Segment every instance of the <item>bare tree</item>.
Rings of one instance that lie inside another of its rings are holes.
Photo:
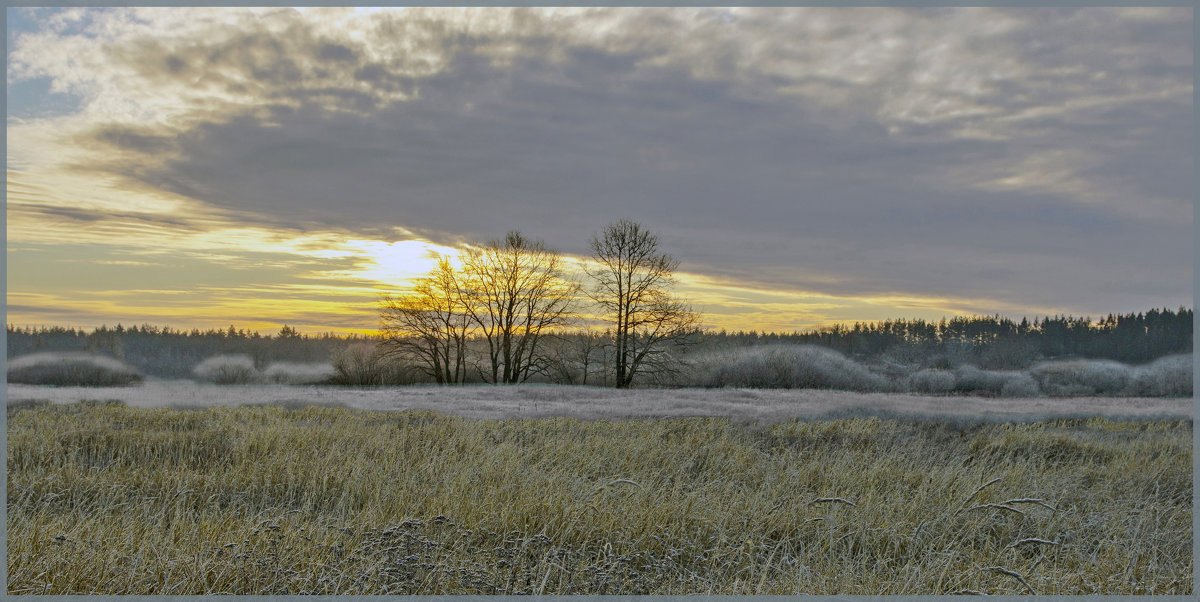
[[[388,354],[405,356],[439,384],[453,384],[462,383],[466,374],[466,344],[471,326],[472,310],[466,305],[467,299],[461,294],[460,279],[447,259],[441,257],[430,274],[415,281],[412,291],[399,296],[385,296],[381,302],[382,344]]]
[[[660,374],[671,369],[669,352],[672,346],[681,342],[697,328],[699,317],[686,303],[672,296],[671,291],[679,262],[669,254],[660,252],[658,237],[635,222],[624,219],[610,225],[591,240],[592,256],[598,265],[585,269],[594,282],[590,295],[604,313],[604,318],[613,324],[614,349],[613,362],[616,388],[629,387],[638,374]]]
[[[570,311],[579,287],[564,277],[559,254],[545,247],[542,242],[528,239],[518,232],[512,230],[501,240],[491,241],[467,251],[463,258],[463,277],[460,289],[463,303],[480,336],[486,343],[486,364],[479,367],[480,376],[492,383],[520,383],[545,369],[538,349],[542,339],[556,329],[568,324],[571,317]]]

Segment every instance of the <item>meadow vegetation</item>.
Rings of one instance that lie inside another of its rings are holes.
[[[473,420],[424,411],[372,412],[323,407],[219,407],[201,411],[141,409],[95,402],[69,405],[25,404],[8,408],[8,594],[466,594],[946,594],[1192,594],[1192,422],[1085,419],[1026,423],[928,422],[867,418],[759,423],[710,418],[610,421],[561,418]]]
[[[143,377],[136,368],[110,357],[83,352],[47,352],[33,354],[13,359],[7,363],[7,382],[38,385],[69,386],[121,386],[141,382]]]
[[[827,348],[810,345],[764,345],[715,352],[693,358],[682,367],[671,384],[678,386],[761,388],[808,388],[871,392],[900,392],[943,395],[964,394],[992,397],[1090,396],[1189,396],[1193,391],[1192,354],[1168,356],[1144,365],[1131,366],[1110,360],[1073,359],[1040,362],[1025,370],[985,370],[970,364],[962,364],[952,368],[921,368],[919,364],[904,365],[883,361],[860,363]]]
[[[883,391],[891,389],[891,385],[886,378],[833,350],[811,345],[769,345],[711,354],[697,359],[678,384],[707,387],[804,388],[832,389],[856,391]]]
[[[691,330],[657,347],[649,360],[653,369],[634,371],[630,386],[846,387],[850,390],[1011,396],[1104,395],[1181,396],[1191,395],[1192,311],[1184,307],[1094,319],[1057,316],[1018,322],[997,316],[961,316],[937,322],[898,320],[823,327],[806,332],[774,333]],[[70,328],[20,328],[8,325],[7,354],[12,362],[25,355],[53,352],[84,352],[114,358],[149,378],[192,379],[199,364],[217,356],[249,356],[256,371],[266,374],[271,364],[327,365],[337,373],[329,383],[347,385],[391,385],[438,382],[400,344],[380,345],[386,337],[302,335],[290,326],[268,335],[238,329],[185,331],[153,326],[99,327],[89,332]],[[540,336],[536,363],[523,363],[519,380],[536,383],[613,386],[619,382],[617,332],[557,328]],[[455,368],[443,381],[473,384],[507,379],[490,377],[497,342],[462,330],[447,364]],[[945,392],[950,376],[943,371],[953,371],[954,385]],[[460,321],[464,316],[452,312],[446,315]]]
[[[193,371],[193,379],[199,382],[224,385],[271,384],[299,385],[333,383],[338,373],[333,366],[327,363],[307,362],[273,362],[260,371],[251,356],[240,354],[213,356],[198,364]]]
[[[262,382],[262,376],[255,366],[254,360],[247,355],[236,354],[238,355],[220,355],[209,358],[199,363],[193,370],[193,375],[196,380],[216,384],[256,384]]]
[[[289,385],[297,385],[318,384],[330,382],[336,379],[337,373],[334,367],[327,363],[321,363],[309,362],[305,363],[291,362],[275,362],[267,366],[262,372],[264,379],[269,383]]]
[[[987,370],[965,363],[948,369],[887,361],[860,362],[821,346],[773,344],[694,353],[671,360],[674,365],[657,373],[654,379],[638,382],[642,387],[670,387],[808,389],[997,397],[1138,396],[1145,397],[1176,397],[1192,395],[1192,354],[1166,356],[1144,365],[1132,366],[1109,360],[1070,359],[1038,362],[1026,370]],[[191,378],[198,382],[225,385],[268,384],[369,386],[406,385],[430,382],[423,375],[371,343],[360,341],[332,350],[328,361],[282,361],[260,362],[247,354],[222,354],[202,360],[192,369]],[[135,384],[144,379],[137,369],[107,356],[79,352],[34,354],[13,359],[8,366],[8,382],[28,384],[108,386]],[[530,380],[535,383],[605,384],[592,363],[560,365]],[[478,384],[479,380],[467,379],[467,383]]]
[[[1037,380],[1040,388],[1048,394],[1057,396],[1078,395],[1141,395],[1158,396],[1191,395],[1193,390],[1192,375],[1192,358],[1190,354],[1164,357],[1145,365],[1131,367],[1114,361],[1096,360],[1077,360],[1042,362],[1034,366],[1030,371],[1031,376]]]

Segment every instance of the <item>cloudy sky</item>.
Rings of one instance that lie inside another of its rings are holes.
[[[268,332],[287,322],[303,331],[369,331],[376,326],[375,299],[429,268],[432,256],[518,229],[571,256],[586,257],[590,235],[626,216],[660,233],[663,248],[681,260],[679,289],[714,327],[790,330],[858,320],[967,314],[1096,315],[1193,304],[1192,17],[1191,9],[843,9],[837,8],[339,9],[9,9],[7,13],[7,295],[8,323],[81,325],[148,323],[187,328],[236,325]]]

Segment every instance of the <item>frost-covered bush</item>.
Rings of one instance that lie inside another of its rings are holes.
[[[1005,371],[983,370],[969,364],[960,366],[955,371],[956,382],[955,391],[962,393],[978,393],[983,392],[987,394],[1010,397],[1040,396],[1040,390],[1037,386],[1037,382],[1026,372],[1016,371]]]
[[[968,364],[957,367],[955,371],[955,389],[963,393],[984,391],[993,394],[999,395],[1006,382],[1011,379],[1013,373],[980,369]]]
[[[831,349],[807,345],[771,345],[760,347],[738,349],[709,356],[695,365],[690,378],[692,386],[719,387],[774,388],[815,388],[860,391],[881,391],[890,389],[888,380]]]
[[[955,389],[955,375],[949,370],[926,369],[917,372],[909,378],[909,390],[913,392],[933,394],[945,394]]]
[[[1193,394],[1193,354],[1183,354],[1163,357],[1148,364],[1133,368],[1129,394],[1147,396],[1189,396]]]
[[[231,384],[255,384],[263,382],[264,377],[256,368],[254,362],[249,356],[242,354],[232,354],[214,356],[203,361],[193,369],[193,375],[196,380],[222,385]]]
[[[137,369],[111,357],[81,352],[64,352],[62,353],[38,353],[15,358],[7,363],[7,382],[23,384],[69,386],[121,386],[139,382],[144,379]]]
[[[388,372],[388,366],[376,345],[369,343],[355,343],[343,348],[336,350],[332,353],[332,366],[335,372],[334,382],[344,385],[361,386],[382,385]]]
[[[1042,393],[1037,382],[1033,377],[1026,373],[1020,372],[1010,373],[1012,376],[1004,382],[999,392],[1000,396],[1005,397],[1039,397]]]
[[[1037,382],[1040,388],[1045,394],[1053,396],[1091,395],[1117,395],[1125,393],[1131,381],[1131,371],[1129,367],[1118,362],[1105,360],[1065,360],[1039,363],[1030,369],[1029,373]]]
[[[262,371],[263,377],[271,383],[295,385],[316,384],[329,382],[337,376],[337,372],[331,364],[325,363],[307,363],[277,362],[270,365]]]

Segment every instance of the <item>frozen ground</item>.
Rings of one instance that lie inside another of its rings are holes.
[[[1102,416],[1139,419],[1192,417],[1192,398],[1083,397],[1075,398],[1009,398],[949,397],[814,390],[714,389],[620,390],[589,387],[537,386],[498,387],[484,386],[445,388],[426,386],[383,388],[349,388],[272,385],[228,386],[196,384],[189,381],[151,381],[138,386],[97,388],[7,385],[8,403],[32,400],[69,403],[85,400],[119,400],[133,407],[203,408],[213,406],[281,404],[293,407],[314,404],[373,410],[429,409],[474,418],[520,418],[567,416],[587,419],[704,416],[714,416],[757,421],[773,421],[796,417],[860,415],[905,416],[953,420],[1023,420],[1056,417]]]

